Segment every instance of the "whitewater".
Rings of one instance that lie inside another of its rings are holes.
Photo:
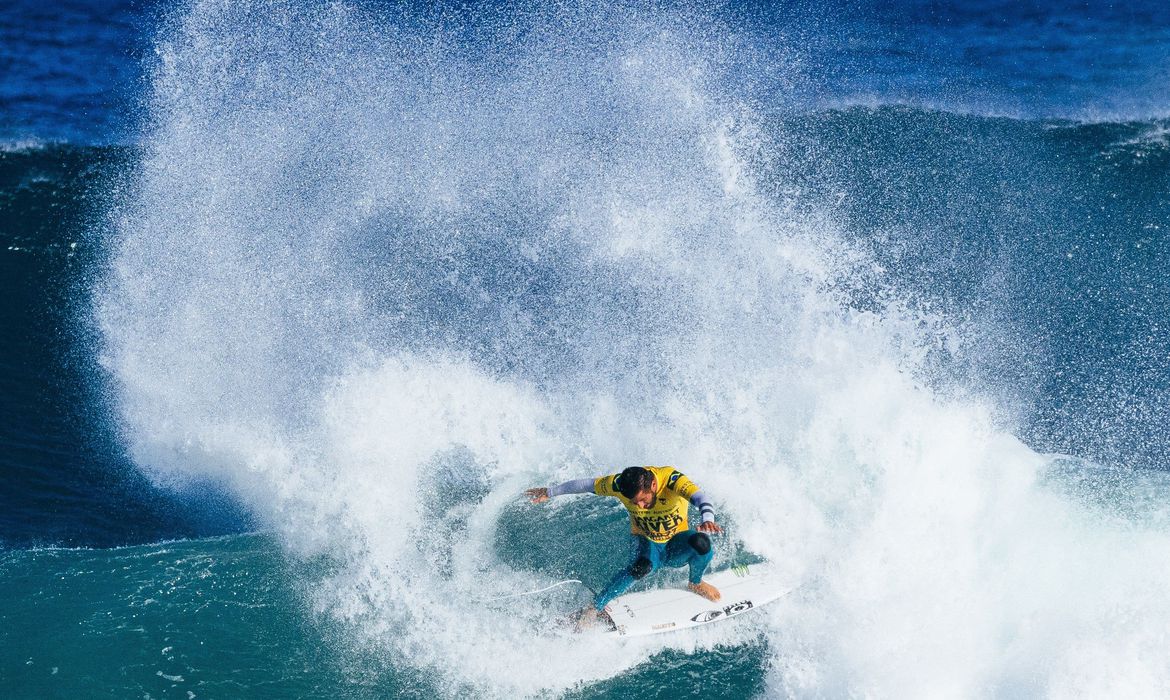
[[[1168,169],[1149,182],[1150,207],[1133,216],[1147,246],[1124,249],[1142,264],[1102,271],[1149,323],[1103,353],[1133,358],[1129,375],[1095,356],[1068,357],[1045,319],[1095,313],[1017,303],[1043,273],[1092,245],[1052,233],[1066,193],[1080,187],[1046,155],[1089,142],[1118,161],[1166,164],[1165,124],[1156,118],[1098,126],[1065,120],[1017,120],[925,105],[858,106],[855,99],[804,111],[776,101],[802,99],[801,72],[708,9],[552,8],[514,22],[502,11],[481,10],[474,23],[354,5],[199,1],[171,14],[155,48],[139,158],[116,177],[114,202],[92,228],[101,248],[79,336],[93,343],[97,382],[122,450],[153,487],[192,500],[219,493],[248,514],[250,532],[107,549],[11,549],[0,554],[0,592],[89,620],[72,654],[53,647],[32,607],[5,616],[28,640],[5,656],[22,688],[201,697],[274,695],[499,697],[734,696],[793,697],[1163,697],[1170,691],[1166,638],[1170,612],[1170,482],[1165,477],[1165,282],[1147,281],[1166,253],[1159,190]],[[783,564],[801,588],[760,612],[690,633],[620,641],[565,632],[555,621],[589,598],[586,587],[492,601],[575,577],[596,589],[624,557],[624,512],[601,499],[563,498],[538,509],[520,497],[525,488],[613,472],[632,464],[675,464],[714,498],[727,536],[717,540],[716,568],[753,555]],[[1055,373],[1088,365],[1123,398],[1044,393]],[[1003,217],[1033,211],[1031,249],[1017,247]],[[115,663],[140,680],[102,685]],[[960,178],[969,202],[947,198],[940,188]],[[1001,179],[1001,168],[1026,174],[1027,188]],[[919,185],[892,192],[899,171]],[[963,211],[958,223],[921,212]]]

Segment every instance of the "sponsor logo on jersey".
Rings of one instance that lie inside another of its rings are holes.
[[[633,516],[637,528],[648,535],[663,535],[671,533],[675,530],[684,522],[684,518],[678,513],[670,513],[661,515]]]

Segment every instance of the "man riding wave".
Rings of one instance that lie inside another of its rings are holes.
[[[577,479],[547,488],[526,489],[525,495],[538,504],[560,495],[586,493],[616,497],[630,513],[632,535],[637,538],[637,551],[632,562],[618,572],[595,598],[585,617],[593,617],[634,583],[662,566],[674,568],[689,565],[689,590],[715,602],[721,597],[716,587],[702,581],[702,577],[714,554],[709,534],[721,533],[722,529],[715,522],[714,507],[693,481],[671,466],[655,467],[628,467],[620,473],[593,479]],[[699,509],[702,523],[695,529],[688,529],[688,511],[691,503]]]

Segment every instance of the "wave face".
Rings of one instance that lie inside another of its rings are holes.
[[[96,340],[89,316],[92,288],[108,253],[103,222],[127,172],[137,167],[139,156],[132,149],[28,144],[0,152],[0,292],[4,299],[0,314],[0,470],[6,487],[0,492],[0,547],[111,546],[236,532],[248,525],[248,516],[223,495],[212,492],[201,498],[154,488],[126,457],[97,359]]]
[[[8,550],[0,565],[5,600],[44,599],[6,611],[0,647],[20,694],[67,694],[107,684],[112,695],[225,692],[391,696],[672,695],[803,697],[1165,696],[1170,684],[1162,637],[1170,619],[1165,414],[1168,403],[1166,249],[1167,124],[1146,108],[1143,121],[1092,124],[970,115],[911,106],[864,107],[846,90],[822,102],[806,59],[830,44],[771,46],[718,12],[627,8],[412,12],[336,5],[194,2],[169,20],[159,41],[143,142],[111,167],[127,176],[104,185],[89,260],[73,272],[99,346],[78,376],[96,387],[82,398],[114,413],[106,455],[114,466],[128,458],[159,492],[223,494],[237,506],[203,505],[178,534],[201,536],[254,526],[265,533],[105,550]],[[805,585],[781,604],[696,633],[617,644],[563,633],[554,621],[588,596],[567,586],[547,596],[490,600],[571,577],[599,587],[624,559],[624,513],[600,499],[563,499],[539,509],[518,499],[523,488],[640,464],[678,464],[715,498],[729,531],[714,564],[724,567],[745,551],[785,563]],[[7,193],[25,192],[53,149],[20,146],[3,155],[23,160]],[[63,178],[49,189],[72,196],[88,186]],[[66,664],[52,645],[63,637],[78,654]],[[72,173],[106,157],[83,148]],[[73,232],[36,233],[48,250]],[[30,258],[7,258],[34,279]],[[70,471],[46,456],[38,468]]]
[[[1170,181],[1170,143],[1165,120],[1102,125],[993,119],[889,107],[822,112],[786,118],[776,127],[794,154],[767,178],[799,193],[831,215],[881,274],[847,281],[854,309],[879,308],[891,296],[920,313],[943,316],[955,336],[928,361],[935,388],[959,384],[959,391],[987,392],[1017,435],[1039,451],[1073,454],[1109,465],[1161,469],[1170,465],[1170,443],[1159,426],[1168,407],[1165,378],[1170,376],[1170,335],[1164,332],[1170,309],[1170,285],[1161,271],[1167,261],[1166,227],[1170,211],[1161,193]]]

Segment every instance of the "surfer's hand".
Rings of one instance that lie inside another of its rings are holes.
[[[697,528],[699,531],[714,534],[718,534],[722,532],[722,528],[714,522],[702,522]]]
[[[548,489],[544,487],[538,488],[530,488],[525,491],[525,495],[535,504],[542,503],[549,500]]]

